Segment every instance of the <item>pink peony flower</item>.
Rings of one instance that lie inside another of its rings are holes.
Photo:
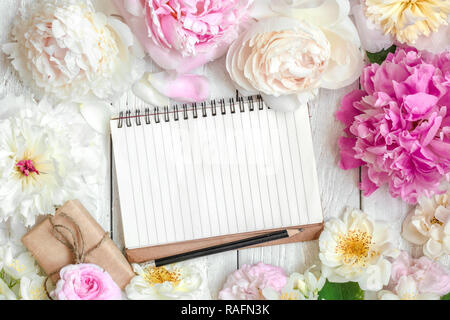
[[[114,0],[119,11],[154,62],[167,71],[149,77],[140,88],[135,89],[134,93],[148,103],[152,104],[156,102],[152,97],[156,90],[156,95],[161,94],[167,97],[180,102],[198,102],[207,100],[210,94],[209,83],[207,79],[199,75],[185,75],[185,74],[214,60],[225,54],[229,46],[238,36],[240,24],[248,20],[248,9],[253,0],[214,0],[204,1],[182,0]]]
[[[262,290],[266,288],[271,288],[279,293],[286,284],[288,278],[282,268],[262,263],[259,263],[254,265],[245,265],[228,276],[227,280],[223,288],[219,293],[219,299],[224,300],[263,300]]]
[[[247,19],[247,10],[253,0],[216,0],[204,1],[182,0],[115,0],[116,5],[127,22],[145,49],[156,63],[166,70],[175,70],[181,74],[188,72],[222,56],[226,51],[231,43],[238,37],[239,25]]]
[[[93,264],[78,264],[76,265],[69,265],[61,269],[60,274],[61,279],[56,283],[56,288],[51,294],[52,298],[60,300],[122,300],[122,293],[120,289],[108,273],[98,266]]]
[[[340,138],[339,143],[341,151],[340,167],[347,170],[362,166],[362,177],[361,188],[367,197],[383,185],[388,183],[390,192],[393,197],[400,197],[408,203],[415,204],[420,195],[430,196],[446,191],[439,188],[444,180],[449,180],[450,172],[450,52],[434,55],[409,48],[398,48],[395,54],[389,54],[385,62],[380,65],[373,64],[366,67],[361,77],[361,90],[354,91],[343,98],[341,107],[337,114],[337,119],[344,123],[346,136]]]
[[[450,292],[450,276],[448,272],[437,263],[427,257],[423,257],[416,259],[411,258],[406,252],[402,252],[392,264],[391,275],[391,281],[389,285],[391,287],[397,286],[403,276],[407,276],[413,279],[417,282],[419,293],[433,293],[442,296]]]

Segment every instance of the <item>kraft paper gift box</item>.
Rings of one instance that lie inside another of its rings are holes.
[[[90,263],[98,265],[108,272],[119,287],[124,288],[135,275],[131,266],[122,253],[108,235],[83,206],[78,200],[68,202],[57,210],[52,220],[55,225],[64,225],[58,229],[71,244],[72,234],[76,235],[76,239],[80,251],[84,239],[84,253],[95,247],[84,259],[84,263]],[[55,284],[59,278],[59,273],[60,269],[70,264],[75,264],[75,257],[73,252],[69,248],[55,237],[53,230],[53,226],[50,220],[51,217],[48,217],[40,223],[34,226],[22,239],[23,244],[31,253],[41,267],[50,277]],[[76,223],[78,225],[82,235],[78,234]],[[72,232],[68,231],[64,227],[69,228]]]

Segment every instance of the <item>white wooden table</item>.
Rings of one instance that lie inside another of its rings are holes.
[[[321,90],[319,96],[309,106],[323,211],[326,220],[332,217],[339,217],[346,206],[360,208],[375,219],[390,222],[396,233],[399,247],[411,251],[415,255],[421,255],[421,248],[412,248],[400,238],[401,224],[405,215],[412,208],[405,203],[390,196],[385,187],[379,190],[369,198],[364,198],[358,188],[360,177],[360,170],[343,171],[338,166],[339,156],[338,139],[342,132],[343,127],[335,118],[335,113],[343,96],[357,87],[356,83],[346,88],[334,91],[326,90]],[[240,250],[212,256],[208,258],[208,268],[209,286],[214,299],[223,284],[227,275],[244,264],[253,264],[261,261],[283,267],[288,274],[295,271],[302,272],[313,264],[319,265],[320,261],[318,257],[318,241],[252,249]],[[123,240],[116,182],[112,160],[104,165],[111,169],[112,164],[111,176],[105,176],[105,182],[101,189],[102,194],[99,200],[100,208],[97,214],[99,221],[106,230],[110,230],[114,240],[119,246],[123,247]],[[22,86],[5,55],[0,53],[0,98],[7,93],[13,93],[17,94],[26,93],[27,89]],[[31,0],[1,0],[0,5],[0,45],[7,42],[11,24],[17,13],[17,9],[21,1],[25,3]],[[129,92],[113,105],[117,108],[122,107],[127,103],[129,108],[139,107],[144,104]],[[106,136],[105,143],[110,147],[110,137]],[[215,92],[220,97],[222,92]],[[217,72],[224,70],[219,68]]]

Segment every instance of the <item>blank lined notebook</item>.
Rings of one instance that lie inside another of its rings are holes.
[[[111,129],[127,258],[132,262],[142,262],[223,243],[283,228],[303,227],[304,231],[296,237],[268,244],[275,244],[316,239],[322,228],[323,220],[308,112],[306,106],[292,113],[276,112],[268,108],[259,96],[255,97],[213,101],[206,103],[162,108],[150,107],[144,110],[122,111],[118,117],[111,120]]]

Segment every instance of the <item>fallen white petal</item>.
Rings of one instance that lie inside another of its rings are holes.
[[[266,105],[270,107],[272,109],[277,111],[290,112],[295,110],[301,107],[302,106],[297,99],[296,95],[288,95],[276,97],[271,95],[261,94],[262,97]]]
[[[153,87],[148,80],[149,73],[144,74],[143,78],[139,81],[134,84],[132,88],[133,93],[142,100],[151,105],[156,106],[166,106],[170,104],[170,99],[166,96],[163,95]]]
[[[80,104],[80,112],[83,117],[88,124],[96,131],[101,134],[105,135],[109,135],[109,122],[111,118],[111,105],[105,102],[99,100],[95,100],[83,103]]]

